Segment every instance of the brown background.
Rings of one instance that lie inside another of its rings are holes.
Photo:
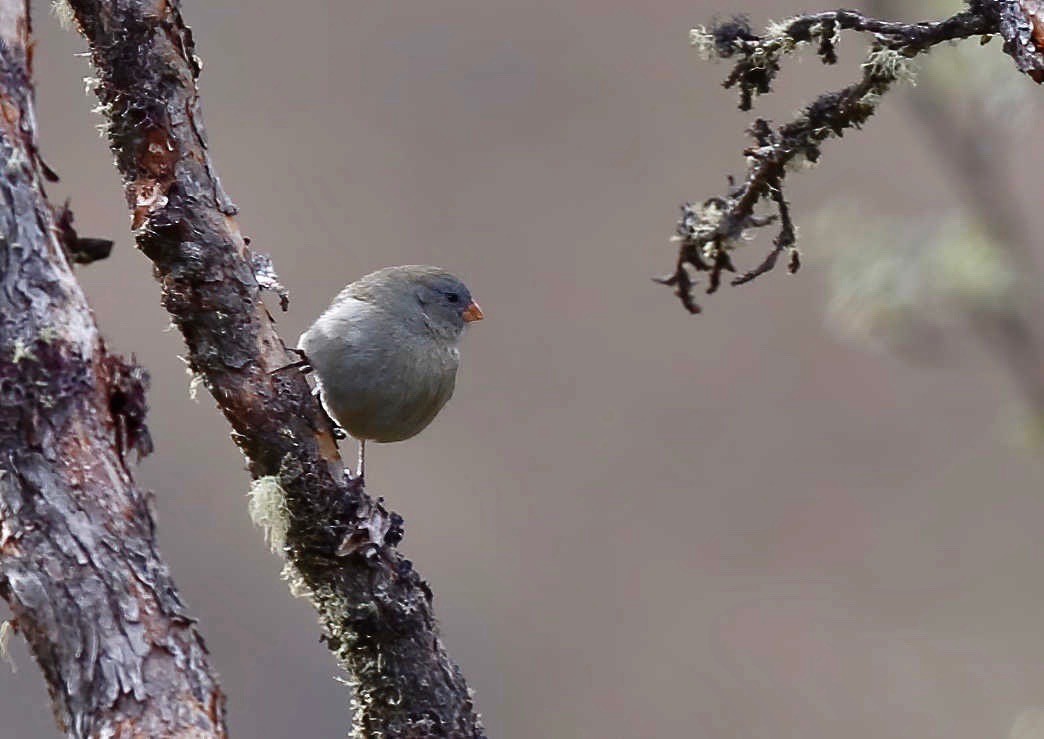
[[[465,277],[488,315],[468,336],[458,395],[428,432],[410,442],[371,450],[371,491],[385,496],[408,521],[404,549],[432,583],[447,646],[466,672],[493,737],[849,737],[1004,737],[1018,714],[1044,702],[1044,582],[1039,567],[1044,508],[1040,454],[1014,443],[1020,400],[992,358],[958,328],[944,364],[920,367],[840,341],[823,327],[831,249],[844,248],[845,230],[804,243],[805,268],[796,278],[780,273],[705,300],[706,315],[694,319],[648,277],[670,269],[676,203],[720,192],[726,172],[739,172],[748,120],[718,85],[727,68],[698,62],[686,43],[688,27],[736,9],[726,2],[585,0],[248,3],[214,0],[185,3],[205,63],[202,92],[215,159],[257,250],[270,252],[294,302],[280,324],[292,340],[344,283],[379,265],[436,262]],[[307,603],[292,599],[246,510],[247,475],[209,396],[190,402],[178,334],[169,331],[146,260],[133,249],[119,185],[80,78],[90,72],[74,34],[62,32],[38,2],[37,74],[43,153],[64,178],[51,195],[71,197],[82,233],[118,239],[112,259],[79,271],[111,345],[136,356],[153,373],[150,420],[158,451],[141,465],[139,481],[156,492],[162,549],[205,634],[228,695],[231,730],[238,737],[342,736],[348,722],[347,700]],[[955,203],[956,192],[897,94],[865,130],[827,146],[823,167],[794,179],[790,193],[798,221],[811,237],[816,216],[842,194],[868,219],[928,218]],[[44,685],[19,639],[11,649],[19,671],[0,670],[0,736],[54,737]],[[839,69],[823,71],[812,57],[791,64],[761,114],[786,117],[819,88],[840,85],[855,74],[863,42],[846,36]],[[1030,206],[1037,204],[1044,145],[1028,134],[1017,146],[999,147]],[[797,10],[793,0],[744,1],[757,25]],[[768,246],[764,238],[738,259],[752,265]],[[1025,96],[1041,95],[1028,80],[1017,80]]]

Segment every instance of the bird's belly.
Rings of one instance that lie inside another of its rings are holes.
[[[434,364],[426,357],[421,362],[398,361],[364,369],[356,367],[356,382],[342,383],[337,392],[328,392],[323,388],[323,401],[330,413],[346,431],[356,438],[385,442],[401,441],[412,437],[427,427],[452,395],[455,382],[456,365]]]

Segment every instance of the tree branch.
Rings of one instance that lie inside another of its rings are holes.
[[[0,0],[0,159],[5,163],[0,183],[0,411],[0,592],[14,613],[13,627],[25,636],[45,676],[59,726],[71,737],[225,736],[223,696],[204,644],[157,550],[153,520],[146,495],[134,486],[127,459],[132,452],[146,453],[152,448],[144,424],[146,374],[141,368],[107,352],[59,239],[55,213],[47,203],[42,181],[47,171],[38,157],[30,71],[31,50],[27,1]]]
[[[749,165],[743,182],[737,185],[731,180],[726,195],[710,198],[701,205],[685,204],[676,227],[675,240],[680,244],[674,272],[656,280],[672,287],[687,311],[698,313],[700,308],[693,298],[694,272],[708,272],[708,294],[717,291],[724,270],[735,271],[731,255],[746,232],[778,220],[775,216],[757,217],[754,209],[764,200],[774,201],[781,227],[772,250],[759,266],[732,280],[733,285],[742,285],[773,269],[782,251],[790,251],[789,270],[796,271],[800,264],[794,229],[782,188],[789,167],[819,162],[822,142],[832,137],[841,137],[846,129],[859,128],[873,115],[880,98],[896,82],[912,78],[910,59],[944,42],[1000,32],[1006,36],[1005,50],[1015,56],[1020,70],[1030,72],[1030,57],[1044,68],[1039,48],[1032,44],[1044,41],[1044,24],[1038,39],[1034,17],[1016,3],[997,0],[972,0],[968,9],[941,21],[910,24],[882,21],[854,11],[842,10],[805,15],[771,26],[764,35],[754,34],[745,19],[738,18],[710,29],[696,28],[690,33],[691,42],[705,58],[736,59],[723,86],[739,88],[741,110],[750,110],[755,96],[770,92],[784,56],[807,44],[817,43],[816,53],[826,65],[837,62],[836,45],[843,29],[869,33],[875,37],[860,80],[842,90],[821,95],[792,122],[776,127],[759,118],[749,129],[757,144],[745,151]],[[1009,16],[1020,11],[1024,22],[1018,26]]]
[[[318,610],[326,642],[348,672],[355,689],[357,736],[482,736],[482,728],[462,673],[444,651],[431,607],[432,591],[395,547],[402,535],[402,520],[345,477],[330,423],[299,372],[273,372],[291,360],[262,301],[256,270],[261,263],[249,250],[235,220],[236,209],[220,186],[208,151],[196,83],[200,69],[191,32],[183,22],[177,0],[69,0],[79,27],[89,44],[112,149],[125,184],[137,245],[152,261],[162,287],[163,303],[186,340],[191,369],[200,375],[229,422],[254,478],[254,517],[267,523],[277,548],[288,558],[290,580],[309,595]]]

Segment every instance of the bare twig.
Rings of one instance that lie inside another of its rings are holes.
[[[162,288],[164,304],[186,340],[191,369],[201,376],[234,430],[233,438],[245,455],[254,479],[254,518],[265,522],[275,545],[289,560],[289,579],[317,606],[326,642],[348,672],[355,689],[355,735],[481,737],[482,728],[462,673],[444,651],[433,614],[431,590],[395,547],[402,535],[402,520],[366,495],[360,484],[346,480],[330,424],[299,372],[271,372],[291,360],[263,303],[256,265],[235,221],[236,209],[222,190],[209,155],[196,83],[200,68],[192,37],[175,0],[158,4],[144,0],[70,0],[78,26],[89,43],[111,146],[125,185],[138,247],[151,259]],[[265,267],[262,282],[270,285],[275,276]]]
[[[840,91],[822,94],[792,122],[773,128],[766,120],[756,120],[750,131],[758,144],[744,152],[750,164],[742,184],[731,183],[726,195],[710,198],[701,205],[685,204],[675,232],[680,249],[673,273],[657,280],[672,287],[686,309],[694,313],[700,310],[691,293],[696,280],[689,270],[709,273],[707,293],[717,291],[723,270],[735,271],[730,254],[747,230],[766,225],[774,219],[756,217],[755,206],[767,199],[775,204],[781,226],[772,250],[759,266],[732,280],[733,285],[745,284],[772,269],[782,251],[790,251],[789,268],[794,272],[800,264],[793,223],[782,190],[788,167],[802,162],[817,163],[822,143],[829,138],[842,136],[845,130],[862,126],[875,111],[880,98],[895,82],[911,78],[910,59],[943,42],[991,34],[1000,30],[1000,18],[996,2],[972,2],[967,10],[940,21],[909,24],[878,20],[854,11],[842,10],[804,15],[773,26],[763,35],[754,34],[745,19],[735,19],[710,29],[694,28],[690,40],[704,55],[736,60],[723,85],[740,89],[740,109],[750,109],[755,96],[770,92],[783,56],[806,44],[817,43],[816,53],[825,64],[836,63],[836,43],[843,29],[873,34],[872,50],[862,66],[863,78]]]
[[[146,374],[142,369],[107,351],[58,237],[60,229],[43,189],[44,170],[37,154],[35,116],[29,72],[30,42],[26,0],[0,0],[0,159],[5,165],[0,183],[0,333],[0,593],[12,608],[14,628],[24,635],[45,676],[59,726],[71,737],[225,737],[223,696],[205,646],[157,550],[148,496],[135,487],[126,457],[152,448],[144,424]]]

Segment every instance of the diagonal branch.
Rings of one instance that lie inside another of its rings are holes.
[[[443,649],[432,610],[432,592],[395,546],[402,534],[401,520],[345,478],[331,427],[300,373],[273,371],[291,361],[264,305],[252,255],[235,221],[236,209],[222,189],[210,158],[196,83],[200,68],[192,36],[182,18],[177,0],[69,0],[79,28],[89,44],[110,143],[124,182],[137,244],[153,264],[162,288],[163,303],[186,340],[191,369],[200,375],[233,428],[232,437],[243,452],[253,478],[255,516],[269,523],[277,545],[289,560],[289,577],[298,589],[309,594],[318,611],[326,641],[355,686],[355,734],[362,736],[482,736],[482,728],[462,674]]]
[[[0,593],[12,608],[14,629],[24,635],[45,676],[59,726],[71,737],[187,736],[225,737],[224,698],[202,639],[158,553],[148,496],[135,487],[126,457],[133,451],[146,454],[151,448],[144,422],[146,376],[142,369],[107,351],[59,238],[58,220],[43,191],[46,173],[36,150],[35,116],[30,75],[31,48],[26,0],[0,0],[0,160],[5,164],[0,182],[0,409]]]

